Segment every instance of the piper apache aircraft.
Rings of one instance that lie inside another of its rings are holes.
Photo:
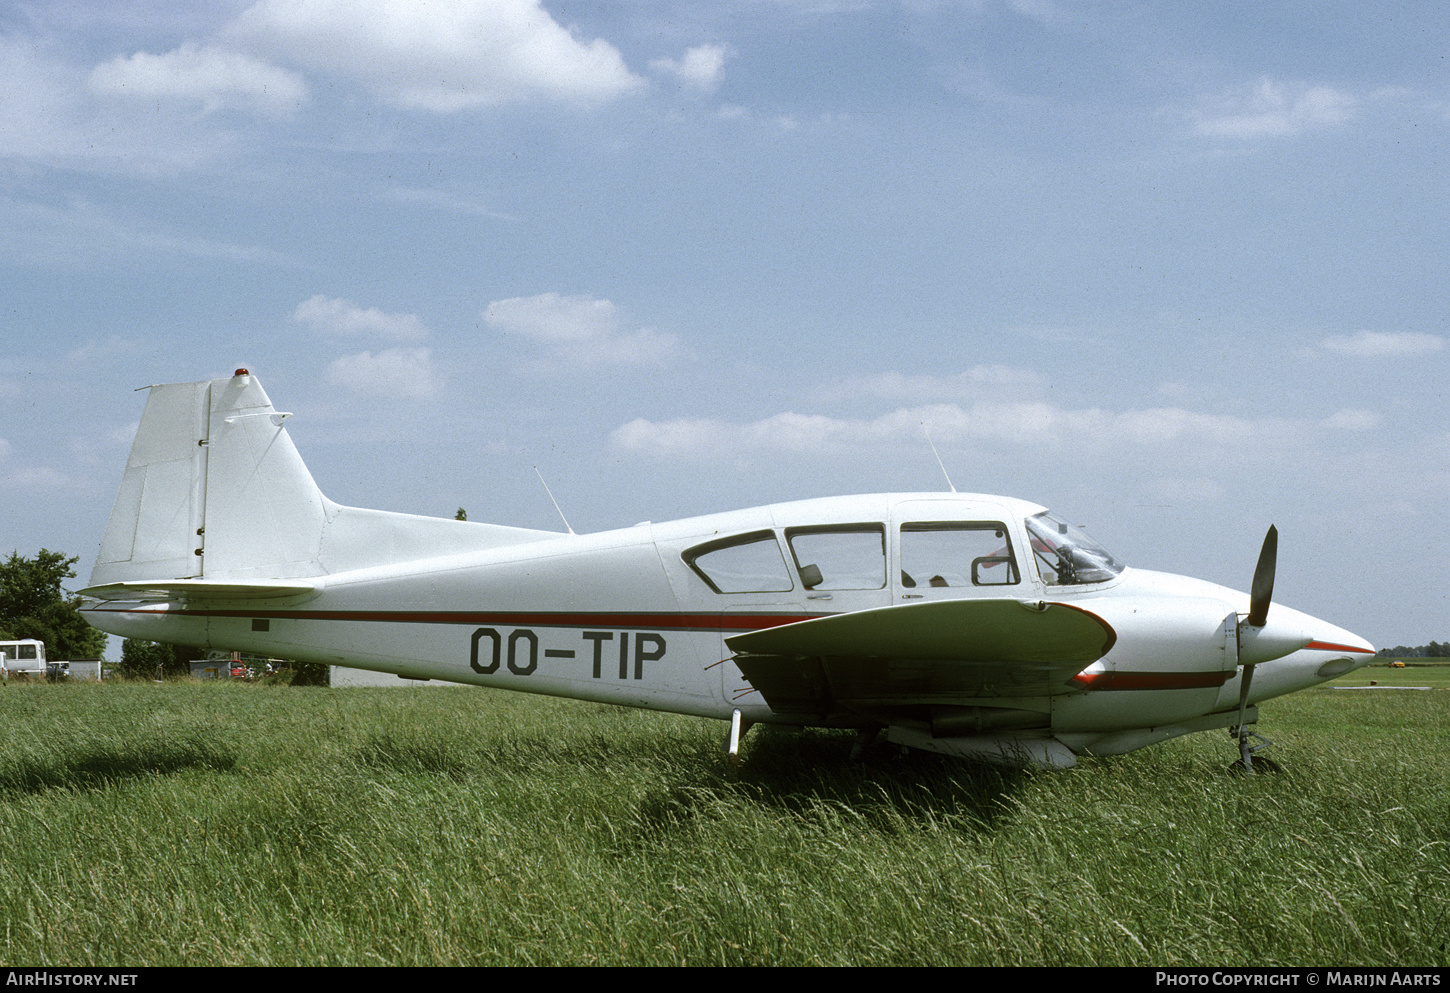
[[[1249,731],[1260,701],[1321,683],[1367,663],[1375,649],[1353,633],[1271,601],[1278,534],[1270,527],[1248,594],[1194,579],[1126,567],[1085,533],[1040,506],[1011,498],[951,493],[908,493],[809,500],[583,535],[342,507],[323,496],[290,440],[284,421],[254,376],[240,368],[232,378],[152,387],[86,595],[85,617],[100,630],[127,637],[351,667],[729,720],[732,762],[745,729],[755,723],[850,729],[909,747],[1007,765],[1067,768],[1081,755],[1110,756],[1200,730],[1230,728],[1246,770],[1266,740]]]

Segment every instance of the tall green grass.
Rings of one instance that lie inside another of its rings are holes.
[[[16,687],[0,690],[0,960],[12,965],[359,964],[1283,964],[1444,965],[1450,936],[1450,784],[1444,767],[1450,693],[1311,691],[1264,706],[1260,730],[1275,740],[1279,775],[1230,776],[1236,750],[1225,734],[1200,735],[1058,773],[1018,773],[883,747],[861,764],[847,761],[851,735],[756,728],[746,739],[738,781],[726,775],[722,723],[466,688],[318,689],[179,683]]]

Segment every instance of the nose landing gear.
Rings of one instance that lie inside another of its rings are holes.
[[[1228,728],[1229,735],[1237,740],[1241,758],[1230,765],[1229,771],[1240,774],[1251,775],[1260,772],[1278,773],[1279,765],[1267,758],[1261,757],[1255,761],[1255,756],[1261,751],[1273,745],[1271,740],[1255,732],[1249,731],[1247,725]],[[1250,739],[1255,739],[1259,744],[1252,744]]]

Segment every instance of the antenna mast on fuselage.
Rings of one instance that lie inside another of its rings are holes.
[[[949,475],[931,438],[925,422],[921,422],[923,432],[943,474],[946,479],[950,490],[953,494],[958,493]]]

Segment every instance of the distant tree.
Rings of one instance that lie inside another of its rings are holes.
[[[62,582],[76,575],[72,567],[79,559],[42,548],[34,559],[22,557],[15,550],[0,566],[0,626],[17,638],[33,638],[45,642],[48,657],[56,659],[101,659],[107,643],[106,634],[88,625],[78,612],[80,598],[66,595]]]
[[[455,513],[455,520],[466,521],[467,517],[466,510],[460,506]]]
[[[291,686],[330,686],[330,666],[320,663],[293,662],[294,675],[291,682]]]
[[[137,639],[125,639],[122,644],[122,652],[119,668],[125,675],[135,678],[153,678],[184,675],[189,671],[188,663],[200,654],[198,650],[183,646],[176,646]]]
[[[1393,648],[1383,648],[1376,655],[1387,658],[1443,658],[1450,657],[1450,643],[1442,643],[1431,640],[1427,645],[1417,646],[1410,646],[1400,645]]]

